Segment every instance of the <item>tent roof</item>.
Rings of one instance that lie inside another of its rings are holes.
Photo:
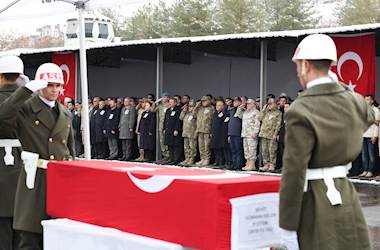
[[[364,32],[373,32],[380,29],[380,23],[376,23],[374,24],[368,24],[337,27],[313,29],[284,31],[267,32],[245,33],[237,34],[215,35],[205,36],[187,37],[171,38],[149,39],[135,40],[118,42],[112,43],[90,44],[86,47],[89,50],[93,49],[119,47],[138,45],[148,45],[171,44],[178,44],[186,42],[188,43],[211,42],[231,40],[252,39],[281,38],[296,38],[315,33],[338,34],[343,33]],[[72,47],[57,47],[37,49],[32,49],[24,48],[1,52],[0,54],[10,54],[23,55],[43,53],[54,52],[61,52],[79,50],[79,46]]]

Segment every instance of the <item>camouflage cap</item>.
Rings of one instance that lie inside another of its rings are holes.
[[[206,101],[210,100],[210,97],[208,96],[203,96],[201,99],[201,101]]]
[[[255,103],[255,100],[251,99],[249,99],[245,102],[248,104]]]

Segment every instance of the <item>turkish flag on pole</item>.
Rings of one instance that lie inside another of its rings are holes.
[[[332,67],[332,71],[336,73],[340,81],[341,81],[348,85],[354,91],[363,95],[375,93],[376,71],[376,58],[375,37],[374,33],[367,34],[332,36],[337,48],[338,58],[337,66]]]
[[[76,54],[74,53],[56,53],[52,55],[52,62],[56,64],[62,69],[64,77],[64,85],[61,93],[60,94],[60,100],[63,101],[65,97],[69,97],[70,98],[74,101],[76,96],[76,73],[77,69]]]

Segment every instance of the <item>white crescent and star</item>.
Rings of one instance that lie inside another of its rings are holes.
[[[70,78],[70,68],[65,64],[61,64],[63,65],[60,65],[61,70],[65,72],[66,72],[67,78],[65,82],[65,87],[68,83]],[[62,88],[61,93],[61,95],[64,95],[64,88]]]
[[[153,171],[160,170],[160,168],[149,168],[139,167],[130,167],[124,168],[121,170],[126,171],[132,183],[141,190],[148,193],[155,193],[163,191],[167,188],[172,184],[174,180],[202,180],[219,179],[240,178],[250,176],[249,174],[230,173],[228,172],[206,175],[194,175],[182,176],[160,175],[154,175],[147,179],[140,179],[134,176],[131,172],[132,170],[139,171]]]
[[[342,76],[342,72],[341,72],[343,64],[348,61],[352,60],[353,61],[357,64],[359,71],[359,73],[356,80],[358,80],[361,78],[363,71],[363,66],[364,68],[363,62],[361,58],[357,53],[352,51],[347,51],[349,52],[345,52],[339,59],[337,65],[337,69],[340,79],[344,80],[344,78]],[[348,86],[350,90],[354,92],[356,85],[352,83],[352,80],[349,80],[349,82]]]

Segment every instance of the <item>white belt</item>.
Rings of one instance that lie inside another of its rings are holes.
[[[304,192],[306,192],[308,188],[308,181],[315,180],[323,180],[327,187],[326,195],[330,202],[333,206],[342,204],[342,200],[340,192],[335,188],[334,178],[343,178],[347,177],[348,172],[351,168],[351,163],[344,166],[338,166],[327,168],[311,169],[307,169],[304,188]]]
[[[37,170],[37,168],[46,169],[47,169],[47,166],[50,161],[42,159],[39,159],[39,154],[25,151],[24,150],[21,154],[21,158],[23,161],[26,174],[26,185],[29,189],[33,189],[34,188],[35,178]]]
[[[0,139],[0,147],[3,147],[5,151],[4,160],[6,166],[9,166],[14,165],[14,157],[12,154],[12,148],[21,147],[21,144],[19,140],[17,139]]]

